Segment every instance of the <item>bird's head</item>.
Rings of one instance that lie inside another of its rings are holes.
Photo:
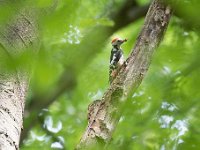
[[[127,41],[127,39],[115,38],[114,38],[111,43],[113,47],[114,46],[120,47],[120,45]]]

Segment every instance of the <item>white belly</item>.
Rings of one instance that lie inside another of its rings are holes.
[[[123,65],[124,61],[124,57],[122,56],[118,62],[117,65],[119,67]]]

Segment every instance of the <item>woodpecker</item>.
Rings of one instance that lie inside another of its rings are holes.
[[[127,41],[127,39],[115,38],[114,38],[111,43],[112,44],[112,48],[110,58],[109,74],[109,80],[111,85],[112,82],[115,78],[118,72],[121,67],[125,62],[123,54],[123,50],[121,48],[121,44],[122,44]]]

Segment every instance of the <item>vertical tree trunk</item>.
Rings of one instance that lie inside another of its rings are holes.
[[[3,150],[7,150],[18,149],[19,147],[19,142],[23,121],[23,116],[25,95],[27,86],[27,83],[23,81],[18,79],[17,74],[14,75],[9,77],[4,75],[0,75],[0,149]]]
[[[12,150],[19,149],[19,143],[21,131],[23,128],[23,115],[25,103],[25,97],[27,89],[29,77],[28,78],[28,73],[24,72],[22,68],[16,67],[12,73],[8,72],[4,67],[4,71],[0,70],[0,150]],[[33,14],[30,10],[22,9],[24,10],[19,10],[18,14],[12,18],[10,18],[9,22],[5,25],[0,26],[0,47],[1,53],[5,53],[7,58],[8,57],[11,64],[13,64],[16,57],[20,56],[20,54],[32,45],[33,45],[37,38],[37,30],[35,22],[33,19],[34,18]],[[3,63],[5,62],[0,62]]]

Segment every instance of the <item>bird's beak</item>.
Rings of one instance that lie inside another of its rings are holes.
[[[127,42],[127,39],[123,39],[125,40],[121,40],[122,43]]]

